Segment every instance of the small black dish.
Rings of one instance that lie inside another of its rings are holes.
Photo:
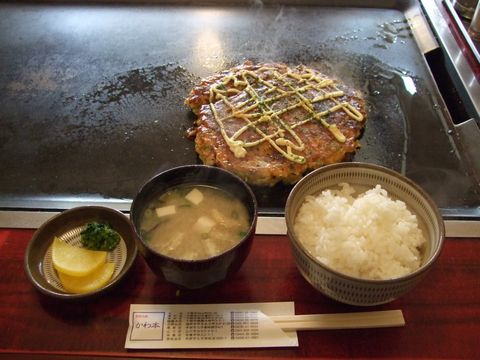
[[[137,246],[133,227],[127,216],[119,211],[104,206],[83,206],[66,210],[48,220],[35,232],[26,249],[24,260],[25,271],[32,284],[42,293],[55,298],[69,300],[89,298],[100,295],[114,287],[122,280],[130,269],[137,254]],[[122,237],[118,247],[109,254],[109,261],[115,262],[115,270],[111,280],[104,287],[91,292],[80,294],[69,293],[63,289],[52,264],[51,255],[51,245],[55,237],[71,240],[78,238],[81,230],[86,224],[94,221],[108,223]]]

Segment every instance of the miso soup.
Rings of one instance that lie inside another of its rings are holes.
[[[154,249],[160,253],[173,258],[189,260],[205,259],[221,254],[239,243],[248,231],[250,224],[248,211],[241,201],[232,195],[218,188],[203,185],[187,186],[182,185],[173,188],[152,201],[142,215],[140,225],[142,236],[150,245]]]

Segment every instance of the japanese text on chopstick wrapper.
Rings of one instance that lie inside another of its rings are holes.
[[[295,332],[285,332],[269,319],[268,315],[290,315],[294,313],[293,303],[257,303],[255,304],[221,304],[199,305],[131,305],[130,314],[130,322],[125,345],[126,348],[204,348],[227,347],[258,347],[281,346],[298,346],[298,340]]]

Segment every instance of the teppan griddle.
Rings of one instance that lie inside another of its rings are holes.
[[[389,2],[384,6],[369,1],[316,2],[264,3],[240,2],[203,5],[151,3],[13,3],[0,3],[0,167],[0,201],[2,226],[31,227],[53,213],[81,204],[103,204],[128,212],[131,200],[144,182],[158,172],[178,165],[199,163],[193,144],[185,135],[194,117],[182,102],[196,80],[248,60],[284,62],[290,65],[305,64],[339,79],[364,92],[369,114],[360,149],[351,160],[377,163],[401,172],[420,184],[437,202],[446,220],[458,220],[477,225],[480,218],[479,158],[472,155],[478,147],[478,100],[472,102],[471,89],[456,89],[461,105],[452,110],[440,92],[429,61],[438,64],[440,58],[446,64],[445,52],[436,40],[429,9],[414,1]],[[267,219],[282,219],[283,208],[291,186],[279,185],[272,188],[255,188],[261,215]],[[278,220],[269,232],[280,231]]]

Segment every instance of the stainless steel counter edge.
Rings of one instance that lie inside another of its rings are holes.
[[[59,213],[58,211],[0,211],[0,228],[23,229],[35,229],[39,227],[48,220]],[[445,220],[446,237],[467,238],[471,238],[480,237],[480,221],[460,220]],[[260,235],[285,235],[287,231],[284,217],[264,216],[259,216],[257,226],[256,233]]]
[[[463,87],[473,101],[473,105],[477,114],[480,114],[480,102],[476,99],[480,99],[480,84],[477,80],[466,58],[463,54],[461,48],[454,37],[451,30],[442,13],[442,7],[443,5],[441,0],[430,1],[426,0],[420,0],[426,14],[430,20],[431,25],[437,37],[437,40],[453,62],[459,79]]]

